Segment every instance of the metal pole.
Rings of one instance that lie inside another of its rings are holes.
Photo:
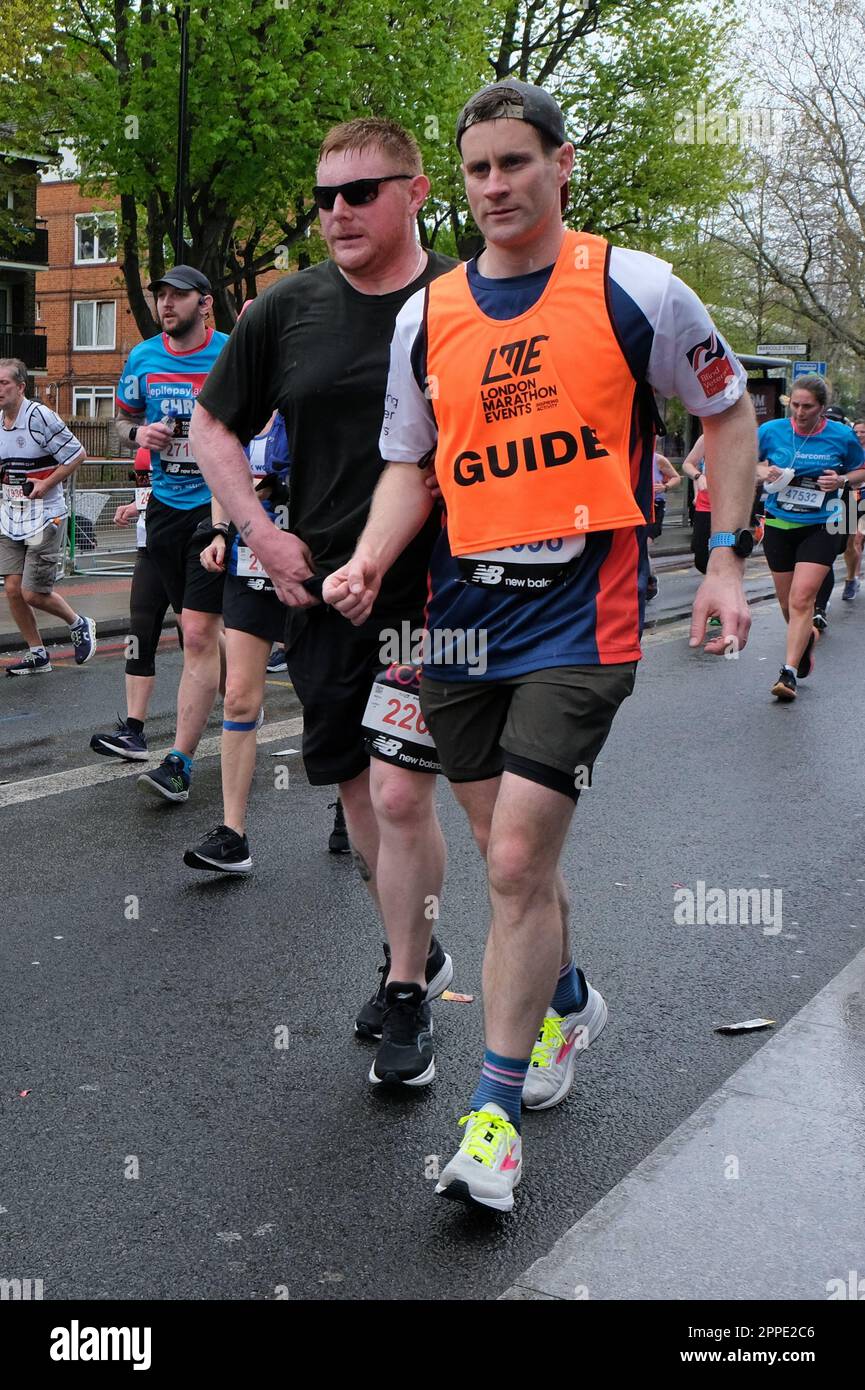
[[[178,107],[177,162],[175,187],[176,213],[174,244],[174,262],[178,264],[184,262],[184,214],[186,191],[188,156],[187,103],[188,79],[188,34],[189,0],[183,0],[180,21],[180,65]]]

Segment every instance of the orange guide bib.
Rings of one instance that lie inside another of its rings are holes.
[[[633,404],[637,385],[616,338],[607,306],[608,243],[600,237],[568,231],[544,293],[526,314],[504,322],[489,318],[475,304],[464,264],[431,282],[427,292],[428,391],[438,427],[436,474],[447,509],[450,547],[455,556],[557,537],[646,525],[631,488],[629,451]]]

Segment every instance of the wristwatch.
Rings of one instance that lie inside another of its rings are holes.
[[[130,426],[128,438],[130,443],[134,443],[136,442],[139,426],[136,425],[131,427]]]
[[[708,547],[709,551],[721,548],[730,548],[739,558],[746,558],[751,555],[754,547],[754,538],[752,533],[749,529],[743,528],[733,532],[719,532],[711,535]]]

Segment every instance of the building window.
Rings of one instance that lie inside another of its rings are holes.
[[[80,214],[75,216],[75,264],[89,263],[105,263],[116,259],[117,236],[116,217],[113,212]]]
[[[74,348],[78,350],[87,349],[113,349],[115,345],[115,312],[116,306],[114,301],[79,301],[74,304]]]
[[[91,386],[93,387],[75,387],[73,393],[73,416],[77,419],[109,419],[114,417],[114,389],[110,387]]]

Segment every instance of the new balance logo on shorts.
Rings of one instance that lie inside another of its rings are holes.
[[[471,582],[489,585],[496,585],[501,581],[504,571],[502,566],[490,564],[480,564],[475,567],[471,577]]]
[[[403,745],[401,741],[383,736],[379,734],[372,742],[372,747],[384,757],[394,757],[399,752]]]

